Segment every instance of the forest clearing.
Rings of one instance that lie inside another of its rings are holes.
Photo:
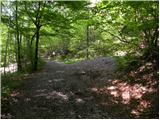
[[[107,1],[103,0],[73,1],[61,1],[47,0],[31,1],[13,0],[11,1],[1,1],[1,65],[0,69],[1,77],[1,118],[4,119],[140,119],[159,119],[159,1]]]

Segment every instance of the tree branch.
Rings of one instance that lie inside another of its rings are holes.
[[[107,30],[100,29],[103,31],[104,31],[108,33],[122,42],[130,44],[128,43],[131,43],[126,40],[127,39],[124,40],[118,36],[115,35]]]
[[[27,14],[34,24],[36,25],[36,21],[33,20],[35,19],[33,19],[28,11],[26,4],[26,1],[24,1],[25,3],[25,10]]]
[[[34,39],[34,37],[35,37],[37,32],[35,32],[31,39],[31,46],[32,44],[32,43]]]

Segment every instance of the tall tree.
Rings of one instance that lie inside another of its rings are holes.
[[[16,9],[15,14],[16,28],[16,33],[17,47],[17,61],[18,67],[18,71],[21,71],[22,70],[21,57],[21,46],[20,33],[19,25],[18,20],[18,5],[19,7],[17,0],[16,3]]]
[[[35,10],[33,11],[32,12],[32,13],[28,10],[27,6],[27,2],[25,0],[25,9],[30,19],[31,19],[34,24],[36,28],[36,31],[32,38],[32,41],[36,35],[35,53],[34,62],[33,70],[37,70],[38,60],[38,49],[40,34],[40,30],[42,26],[41,20],[43,13],[45,2],[41,1],[35,2],[32,3],[34,4],[28,4],[33,6],[33,10],[35,6]],[[34,16],[31,16],[31,13],[32,15],[34,11],[35,12]]]

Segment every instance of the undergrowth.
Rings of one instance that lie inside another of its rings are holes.
[[[29,66],[26,66],[22,71],[18,72],[18,71],[13,73],[9,73],[3,74],[1,76],[1,95],[2,97],[6,97],[10,95],[13,90],[20,88],[23,84],[23,80],[26,79],[27,76],[32,72]],[[43,65],[44,67],[45,61],[41,59],[40,59],[39,58],[38,66],[38,70],[42,69]]]

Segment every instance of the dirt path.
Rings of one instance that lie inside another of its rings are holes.
[[[115,60],[111,58],[97,58],[93,60],[88,60],[82,61],[78,63],[67,65],[60,63],[55,62],[47,61],[43,69],[32,74],[25,81],[25,83],[21,90],[15,92],[12,96],[12,100],[7,118],[29,118],[36,119],[34,118],[45,119],[54,119],[59,118],[63,119],[67,118],[70,119],[83,118],[94,119],[99,118],[103,119],[103,118],[107,119],[112,118],[116,119],[143,118],[158,118],[158,97],[157,80],[149,74],[146,74],[135,77],[132,77],[138,81],[134,83],[130,83],[120,78],[116,79],[114,76],[116,66],[115,64]],[[141,84],[144,80],[146,83]],[[138,75],[138,72],[133,72]],[[147,75],[147,77],[143,76]]]
[[[14,101],[10,107],[11,118],[49,118],[106,118],[112,118],[108,113],[104,111],[94,98],[94,96],[91,90],[92,85],[94,84],[94,80],[96,77],[100,77],[100,70],[107,70],[108,76],[112,77],[110,73],[114,70],[114,61],[111,59],[107,59],[103,58],[96,61],[97,64],[94,68],[95,61],[88,61],[77,63],[78,64],[67,65],[60,63],[46,61],[46,63],[43,70],[33,74],[26,81],[25,79],[25,84],[22,90],[18,94],[14,96]],[[101,64],[98,64],[98,61],[102,61]],[[96,69],[97,65],[101,69]]]

